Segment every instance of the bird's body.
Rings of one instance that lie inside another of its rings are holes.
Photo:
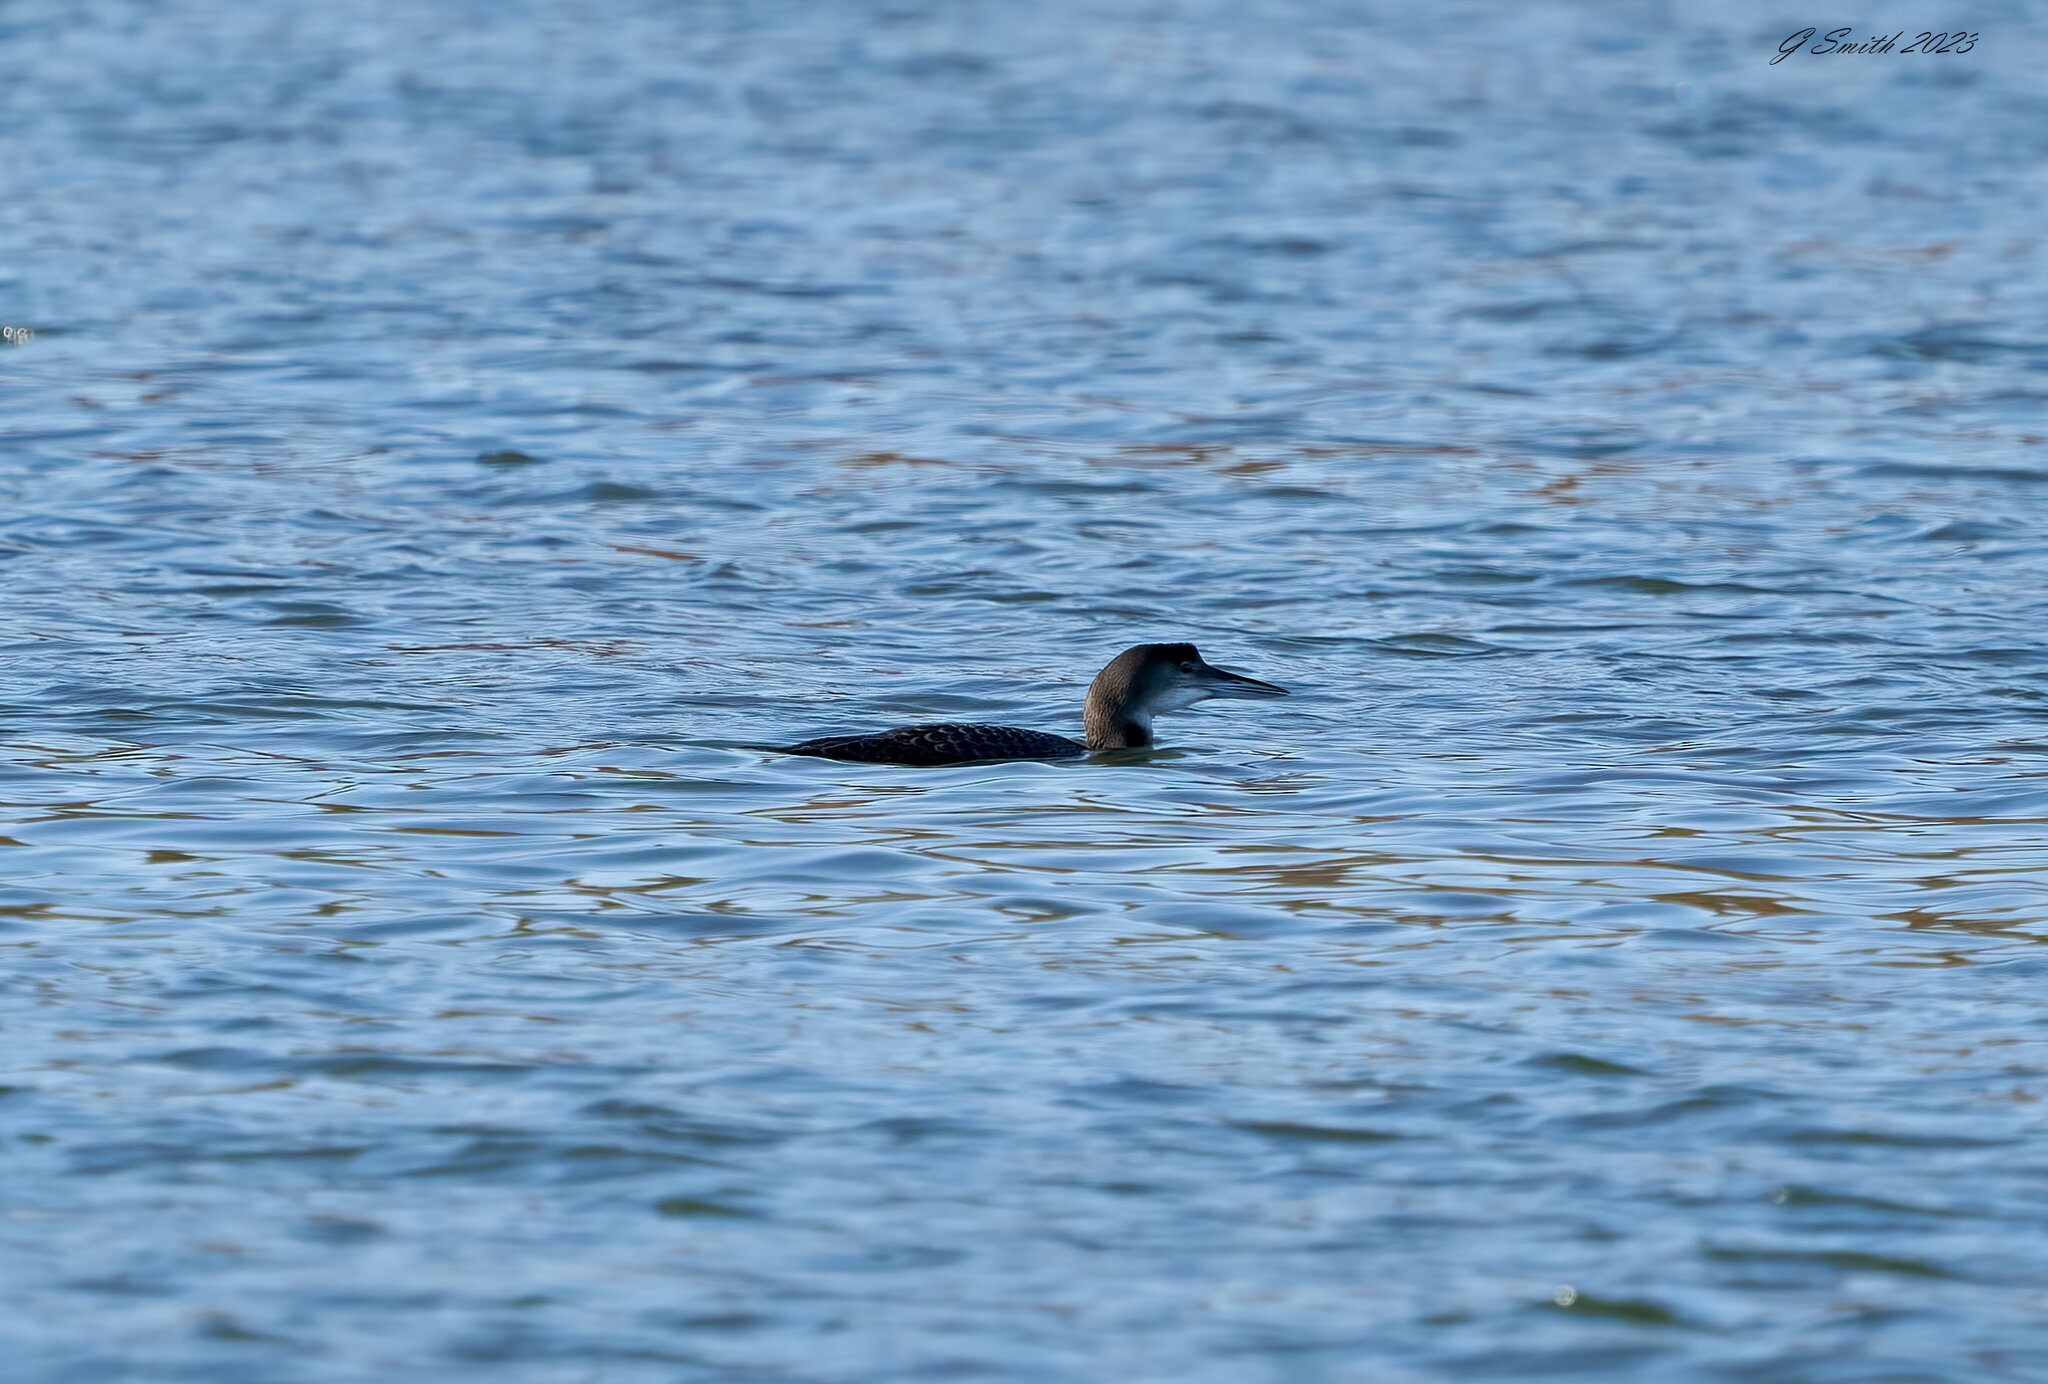
[[[850,761],[916,765],[936,765],[983,761],[1041,758],[1068,758],[1087,754],[1088,746],[1069,738],[1033,730],[981,724],[941,723],[897,728],[873,734],[822,737],[791,746],[787,752]]]
[[[978,724],[947,723],[902,727],[876,733],[819,737],[786,747],[784,752],[839,760],[921,766],[1026,759],[1072,758],[1097,750],[1147,747],[1153,743],[1152,718],[1158,712],[1183,708],[1212,697],[1287,696],[1285,689],[1205,664],[1192,644],[1135,645],[1110,662],[1092,682],[1084,710],[1086,742],[1034,730]]]

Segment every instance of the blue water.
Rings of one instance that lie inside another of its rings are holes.
[[[1805,17],[1766,7],[1043,3],[251,5],[27,2],[0,9],[0,321],[35,334],[0,350],[0,1056],[0,1358],[33,1384],[804,1381],[1950,1381],[2048,1378],[2048,1027],[2048,275],[2048,28],[2037,9],[1985,6],[1969,54],[1768,59]],[[775,757],[748,745],[924,719],[991,720],[1075,734],[1086,680],[1119,648],[1172,638],[1295,694],[1162,718],[1162,750],[1109,762],[905,769]],[[1942,20],[1891,6],[1873,33]]]

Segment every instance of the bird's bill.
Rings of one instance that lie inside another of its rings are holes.
[[[1203,663],[1196,676],[1197,683],[1209,697],[1261,698],[1290,695],[1285,688]]]

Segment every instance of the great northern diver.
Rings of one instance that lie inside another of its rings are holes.
[[[1039,731],[991,725],[948,723],[903,727],[872,734],[819,737],[786,747],[783,752],[841,760],[909,765],[926,765],[1077,756],[1096,750],[1143,747],[1152,745],[1152,717],[1159,712],[1184,708],[1209,698],[1258,698],[1287,695],[1286,689],[1206,664],[1192,643],[1138,645],[1124,651],[1103,668],[1089,688],[1084,713],[1086,743]]]

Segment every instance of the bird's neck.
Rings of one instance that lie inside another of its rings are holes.
[[[1150,715],[1144,711],[1109,699],[1091,697],[1084,713],[1087,747],[1093,750],[1149,747],[1153,742]]]

